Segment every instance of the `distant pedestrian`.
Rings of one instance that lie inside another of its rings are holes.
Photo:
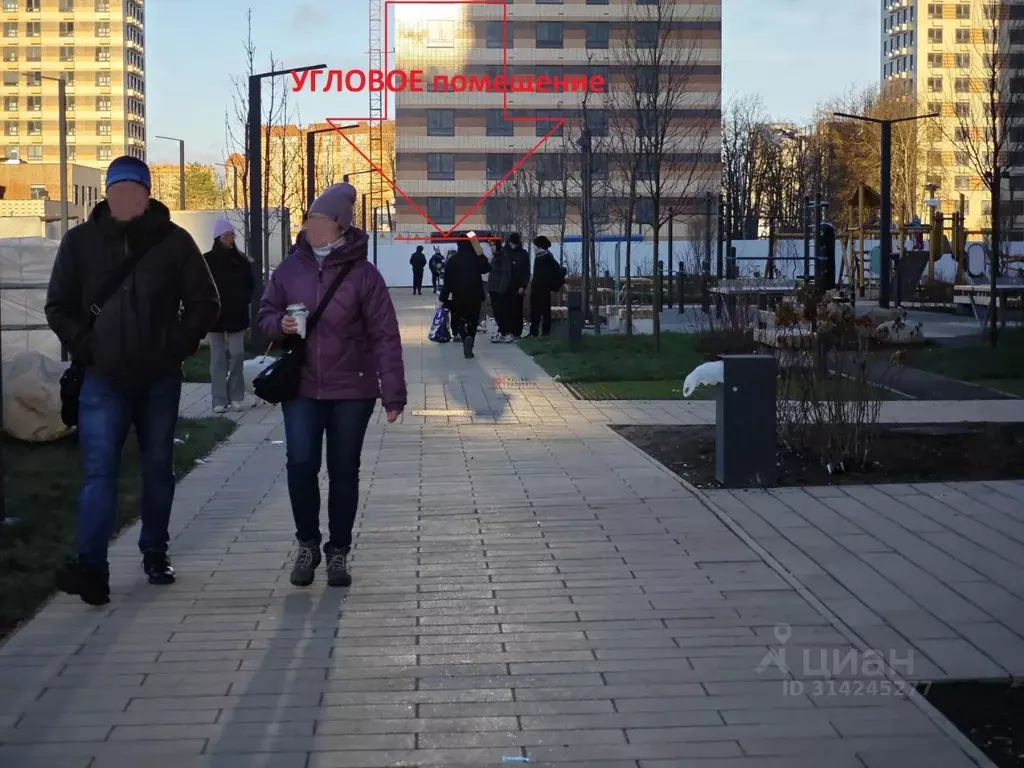
[[[214,229],[214,245],[204,257],[217,286],[221,305],[220,314],[209,335],[211,388],[213,411],[218,414],[225,413],[228,408],[240,412],[243,408],[245,389],[243,371],[245,352],[245,332],[250,326],[250,310],[254,285],[252,262],[236,247],[234,227],[226,218],[217,220]]]
[[[549,336],[551,331],[551,296],[553,292],[561,290],[565,283],[567,270],[559,265],[550,251],[551,243],[547,237],[539,236],[532,242],[537,250],[535,254],[530,296],[531,321],[530,332],[531,337]]]
[[[524,301],[526,292],[530,282],[530,255],[522,246],[522,239],[520,233],[512,233],[508,239],[509,247],[508,249],[512,260],[513,276],[513,295],[510,302],[509,315],[509,331],[514,339],[522,338],[524,321]]]
[[[383,277],[367,259],[368,234],[352,225],[357,190],[343,182],[327,188],[313,203],[297,247],[275,270],[263,296],[259,314],[260,327],[269,340],[287,343],[301,333],[298,321],[287,312],[289,307],[301,303],[313,314],[331,284],[338,288],[307,337],[298,396],[282,404],[286,440],[288,489],[298,544],[290,579],[293,586],[310,586],[321,561],[320,514],[322,499],[319,479],[326,437],[329,537],[323,548],[328,586],[347,586],[352,584],[348,561],[359,500],[359,475],[363,441],[378,398],[382,402],[389,424],[397,420],[406,406],[407,396],[401,342],[395,310]]]
[[[172,222],[168,208],[150,197],[150,168],[136,157],[122,156],[113,161],[106,172],[106,199],[95,206],[87,220],[69,230],[60,243],[44,304],[48,325],[70,352],[73,371],[80,372],[80,388],[74,400],[84,477],[79,498],[77,558],[68,561],[57,573],[57,588],[93,606],[110,602],[108,544],[116,523],[118,484],[122,453],[132,425],[135,429],[141,461],[141,530],[138,544],[143,556],[143,569],[151,584],[166,585],[176,580],[168,555],[169,523],[175,491],[174,444],[183,379],[182,362],[193,354],[218,318],[220,306],[215,283],[202,253],[188,232]]]
[[[419,245],[410,259],[410,263],[413,273],[413,287],[414,295],[422,295],[422,291],[424,272],[427,262],[423,246]]]
[[[445,261],[438,247],[434,245],[434,251],[428,263],[428,267],[431,275],[433,293],[437,294],[440,289],[440,283]]]
[[[492,343],[508,343],[514,340],[510,325],[510,317],[514,311],[513,304],[516,298],[515,287],[513,281],[513,264],[511,254],[505,247],[495,246],[493,255],[490,262],[491,269],[488,275],[488,290],[493,315],[498,329],[491,338]]]
[[[450,310],[452,317],[452,332],[462,340],[465,359],[473,359],[476,333],[485,296],[482,275],[490,273],[491,267],[478,241],[459,240],[457,251],[449,259],[446,266],[441,301]]]

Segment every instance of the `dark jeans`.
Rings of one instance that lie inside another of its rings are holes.
[[[453,337],[460,338],[464,336],[475,338],[476,332],[479,325],[482,306],[479,304],[468,306],[457,306],[453,305],[451,308],[451,324]]]
[[[422,294],[424,271],[421,269],[413,269],[414,294]]]
[[[533,291],[530,296],[531,312],[531,324],[530,335],[535,337],[539,335],[549,336],[551,332],[552,317],[551,316],[551,292],[539,292]]]
[[[319,482],[325,434],[327,451],[329,544],[334,547],[351,547],[353,526],[358,507],[360,461],[364,437],[375,406],[376,400],[349,400],[339,401],[317,400],[300,397],[282,404],[286,436],[288,488],[296,530],[296,537],[300,542],[320,544],[322,540],[319,523],[321,502]]]
[[[440,274],[431,273],[432,285],[432,289],[435,294],[438,292],[440,281]]]
[[[84,475],[79,502],[79,526],[78,553],[85,560],[98,565],[106,565],[109,540],[114,530],[116,515],[117,489],[122,454],[131,425],[135,427],[139,446],[142,477],[140,551],[145,552],[166,552],[169,539],[168,528],[175,490],[175,480],[173,463],[175,427],[177,423],[182,385],[181,374],[162,377],[134,394],[126,394],[101,377],[86,373],[81,392],[78,432]]]
[[[499,334],[506,335],[511,332],[511,326],[509,320],[511,308],[511,303],[509,295],[491,291],[490,296],[491,308],[497,327]]]
[[[524,321],[524,296],[519,295],[517,292],[513,292],[508,299],[508,313],[509,333],[513,336],[517,338],[522,336]]]

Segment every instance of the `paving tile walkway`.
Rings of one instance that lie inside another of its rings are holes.
[[[820,680],[801,655],[846,658],[864,648],[860,638],[795,579],[819,574],[801,571],[793,558],[773,569],[746,532],[604,426],[620,414],[607,405],[575,403],[515,348],[482,346],[478,360],[466,363],[456,349],[423,342],[431,305],[403,297],[400,304],[413,404],[400,425],[373,424],[367,437],[352,589],[292,589],[287,580],[292,541],[279,410],[261,407],[240,415],[237,433],[178,487],[171,543],[180,578],[172,588],[158,589],[144,583],[130,529],[112,548],[113,603],[93,610],[61,595],[0,649],[0,765],[21,768],[164,768],[382,768],[396,766],[573,766],[593,768],[783,768],[986,765],[932,709],[894,694],[892,683],[838,669],[832,680]],[[938,611],[939,592],[910,586],[923,562],[864,561],[863,573],[898,573],[907,597]],[[868,555],[867,537],[893,538],[880,512],[865,532],[834,531]],[[191,388],[183,410],[197,414],[205,409],[200,388]],[[831,576],[842,585],[857,581],[852,559],[834,557],[848,572]],[[706,406],[691,404],[670,414],[707,419]],[[990,633],[964,602],[958,632],[971,623]],[[659,406],[639,404],[628,413],[655,419]],[[943,533],[925,525],[922,511],[920,537]],[[413,415],[463,409],[472,415]],[[939,552],[941,540],[921,538]]]

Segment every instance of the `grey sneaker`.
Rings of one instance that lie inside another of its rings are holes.
[[[326,549],[327,563],[327,571],[328,585],[334,587],[347,587],[351,585],[352,579],[348,565],[348,558],[350,551],[350,547],[334,548],[329,547]]]
[[[312,542],[299,542],[298,550],[295,557],[290,579],[292,585],[299,587],[307,587],[313,583],[316,569],[322,561],[318,543]]]

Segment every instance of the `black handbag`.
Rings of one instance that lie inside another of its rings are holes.
[[[253,380],[253,389],[255,396],[271,404],[279,404],[297,398],[299,389],[302,369],[305,362],[306,350],[306,342],[343,281],[355,265],[354,261],[346,265],[332,282],[316,310],[307,318],[305,339],[295,336],[288,339],[283,346],[281,355],[272,363],[261,371]]]
[[[61,413],[62,422],[69,428],[78,426],[80,396],[85,374],[85,366],[82,360],[73,360],[60,379]],[[83,339],[90,333],[103,307],[133,271],[145,253],[144,248],[126,259],[111,276],[90,306],[89,311],[83,330]]]

